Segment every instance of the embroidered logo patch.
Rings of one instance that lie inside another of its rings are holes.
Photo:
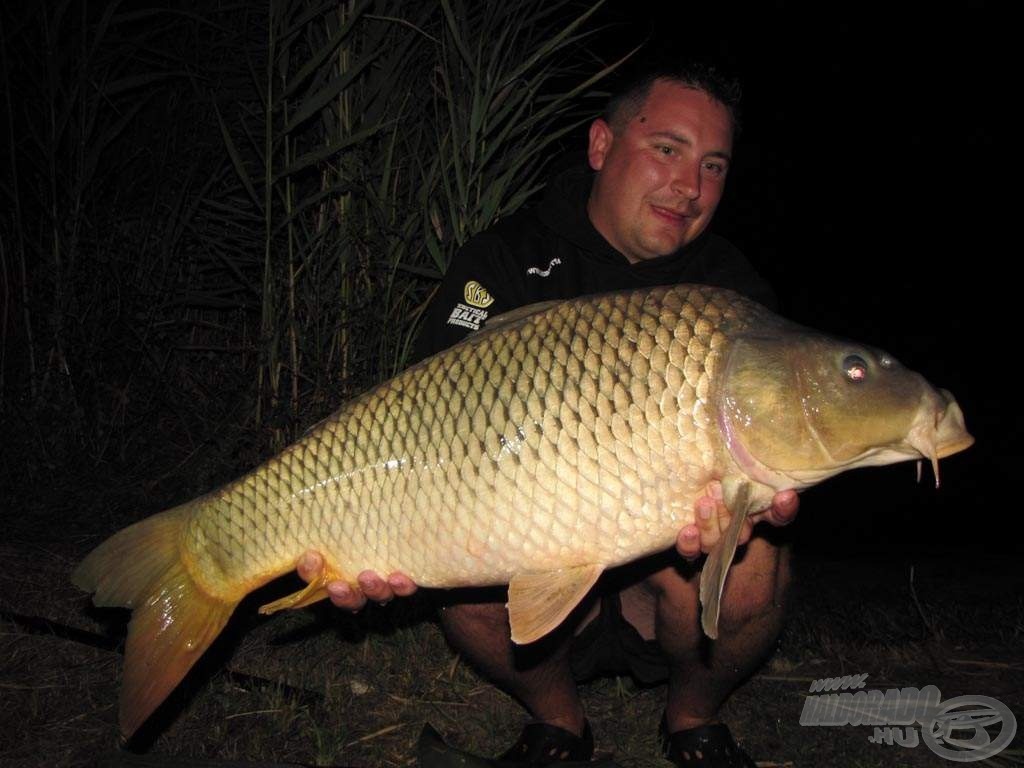
[[[493,303],[494,299],[484,287],[478,281],[472,280],[465,284],[463,294],[465,303],[461,302],[456,303],[447,320],[447,324],[463,327],[472,330],[478,330],[490,314],[484,309]]]
[[[493,303],[494,299],[484,287],[476,281],[468,281],[464,287],[464,297],[467,304],[483,309],[489,306]]]
[[[459,326],[473,330],[479,330],[480,326],[488,318],[488,312],[482,309],[476,307],[472,307],[460,302],[456,304],[447,320],[447,324]]]
[[[536,275],[540,277],[548,277],[554,267],[561,264],[561,260],[558,258],[553,258],[549,263],[546,269],[541,269],[537,267],[531,267],[526,270],[527,274],[532,275]]]

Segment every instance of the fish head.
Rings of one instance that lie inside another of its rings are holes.
[[[733,458],[751,477],[776,489],[806,487],[848,469],[925,458],[931,462],[938,483],[938,460],[967,448],[974,440],[965,428],[963,413],[950,392],[933,387],[924,377],[900,364],[894,357],[870,346],[828,337],[799,328],[761,336],[738,337],[728,355],[719,398],[719,422]]]

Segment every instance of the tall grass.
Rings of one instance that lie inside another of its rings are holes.
[[[31,455],[46,470],[52,469],[59,453],[76,452],[99,458],[114,450],[111,439],[124,423],[129,392],[139,371],[129,352],[147,346],[147,306],[154,293],[166,292],[167,260],[175,244],[161,228],[171,223],[157,210],[164,204],[152,175],[167,159],[139,138],[155,102],[168,98],[181,74],[166,57],[154,55],[153,46],[175,33],[179,22],[159,9],[119,13],[121,4],[64,3],[5,5],[0,20],[0,76],[4,91],[3,212],[0,216],[1,264],[5,297],[0,378],[4,416],[36,432]],[[7,427],[8,444],[17,444]]]
[[[22,429],[23,443],[52,466],[84,454],[94,463],[166,448],[177,463],[213,449],[223,461],[243,463],[294,438],[301,428],[359,390],[405,366],[423,309],[456,249],[474,234],[522,205],[543,186],[543,168],[562,137],[595,108],[584,99],[611,66],[588,51],[596,7],[562,0],[492,2],[388,0],[277,0],[258,5],[199,5],[160,10],[66,1],[0,11],[5,161],[0,218],[0,269],[3,275],[0,370],[4,422]]]

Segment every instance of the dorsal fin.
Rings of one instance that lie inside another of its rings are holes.
[[[555,299],[530,304],[512,309],[490,318],[482,329],[470,335],[471,339],[484,331],[496,331],[533,315],[542,313],[566,301],[565,299]]]
[[[500,332],[535,315],[545,312],[568,300],[562,299],[537,302],[512,309],[488,319],[483,327],[470,333],[448,349],[454,349],[463,345],[477,343],[483,338],[491,334]]]

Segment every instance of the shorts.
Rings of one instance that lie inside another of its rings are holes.
[[[585,682],[601,676],[632,676],[637,683],[645,686],[656,685],[667,681],[669,677],[669,666],[667,658],[655,641],[645,640],[635,628],[623,618],[619,593],[614,590],[601,595],[600,612],[572,641],[569,657],[573,676],[577,682]]]

